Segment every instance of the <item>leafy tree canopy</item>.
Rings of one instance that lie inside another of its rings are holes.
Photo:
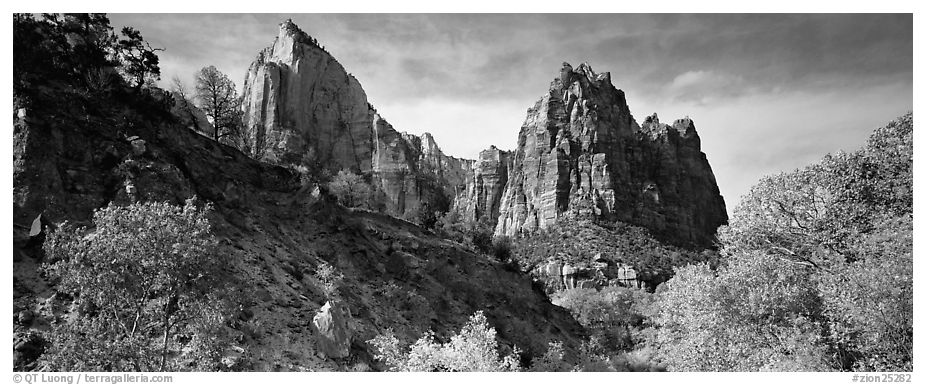
[[[58,325],[55,331],[54,349],[46,359],[51,368],[58,370],[114,370],[143,371],[173,369],[183,354],[171,336],[190,333],[195,341],[187,342],[188,347],[209,340],[221,331],[221,325],[232,305],[223,293],[222,262],[214,252],[216,241],[211,233],[207,214],[209,207],[199,210],[191,199],[182,207],[159,202],[139,203],[123,207],[111,205],[94,212],[92,230],[66,224],[49,235],[43,246],[50,261],[44,266],[50,277],[58,281],[58,290],[72,295],[82,316],[74,322]],[[215,357],[217,346],[203,348],[189,353]]]

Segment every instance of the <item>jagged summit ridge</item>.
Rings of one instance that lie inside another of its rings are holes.
[[[597,74],[587,62],[575,68],[564,62],[557,77],[552,81],[548,92],[529,111],[520,132],[509,180],[503,196],[496,235],[513,235],[545,228],[567,215],[587,216],[607,220],[616,220],[645,227],[662,240],[685,246],[709,247],[717,227],[727,222],[725,206],[705,155],[700,150],[700,139],[690,118],[679,119],[671,126],[660,123],[655,114],[639,125],[630,112],[624,92],[613,86],[609,72]]]
[[[243,92],[244,150],[257,159],[278,163],[320,162],[335,169],[352,168],[364,171],[371,171],[373,134],[370,128],[372,113],[365,93],[357,80],[348,74],[337,60],[318,46],[291,22],[283,22],[272,45],[262,51],[248,69]]]
[[[414,135],[399,132],[373,108],[359,82],[314,40],[290,21],[283,22],[273,44],[262,52],[249,69],[245,89],[246,151],[256,158],[277,163],[315,163],[334,171],[346,168],[373,175],[372,181],[386,196],[391,213],[407,217],[453,209],[463,213],[466,220],[496,222],[496,235],[513,235],[545,228],[565,215],[584,215],[644,226],[660,238],[679,245],[709,247],[717,227],[726,222],[726,210],[705,155],[700,150],[700,139],[691,118],[680,119],[669,125],[661,123],[655,114],[638,124],[630,112],[624,92],[613,85],[610,72],[597,73],[587,62],[574,67],[564,62],[546,92],[530,110],[519,133],[517,149],[509,152],[490,147],[473,160],[445,156],[431,134]]]
[[[370,174],[374,183],[385,194],[389,211],[398,216],[413,215],[422,211],[446,211],[454,195],[464,189],[466,176],[471,170],[471,161],[445,156],[430,134],[419,136],[397,132],[371,104],[358,80],[346,71],[336,59],[291,21],[280,23],[280,29],[271,46],[263,50],[249,68],[244,87],[244,99],[245,151],[255,158],[273,163],[288,164],[315,164],[334,172],[344,169]]]

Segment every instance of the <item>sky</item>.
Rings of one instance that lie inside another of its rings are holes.
[[[527,110],[545,93],[563,63],[589,63],[596,72],[610,72],[614,85],[625,92],[631,112],[638,122],[655,112],[664,123],[687,116],[694,121],[729,212],[762,176],[792,170],[819,160],[826,153],[859,148],[874,129],[913,108],[913,15],[789,14],[241,14],[109,14],[113,27],[135,26],[154,47],[166,48],[159,54],[164,88],[174,76],[191,85],[195,71],[210,64],[232,77],[240,91],[248,67],[260,50],[272,44],[280,23],[288,17],[314,38],[360,81],[371,103],[398,130],[419,134],[430,131],[446,154],[471,159],[490,145],[513,150]]]

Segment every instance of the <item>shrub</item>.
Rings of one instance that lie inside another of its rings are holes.
[[[711,252],[695,252],[664,244],[652,237],[646,229],[621,223],[596,222],[565,217],[544,230],[514,239],[513,258],[518,261],[524,271],[530,271],[552,260],[560,259],[573,265],[587,264],[591,257],[600,254],[609,261],[630,265],[635,269],[641,281],[645,282],[648,287],[653,287],[671,278],[673,267],[703,261],[711,257]]]
[[[390,371],[402,371],[429,372],[433,371],[474,372],[516,371],[520,369],[517,357],[519,353],[516,348],[512,355],[500,357],[494,328],[489,327],[483,312],[477,311],[459,333],[451,337],[449,342],[441,344],[435,341],[433,333],[429,332],[410,346],[408,352],[403,352],[398,340],[391,331],[367,341],[374,347],[374,358],[385,363]]]
[[[534,360],[529,370],[533,372],[565,372],[574,371],[575,367],[567,362],[565,360],[565,353],[563,343],[560,341],[557,341],[548,343],[548,350],[541,356]]]
[[[328,184],[329,191],[338,201],[342,206],[353,208],[363,208],[368,209],[372,208],[373,189],[370,184],[365,181],[362,176],[354,173],[348,170],[341,170],[332,179]]]
[[[507,261],[511,260],[513,253],[513,245],[510,238],[506,236],[501,236],[493,239],[492,244],[492,254],[500,261]]]
[[[319,265],[317,266],[313,277],[318,281],[321,289],[327,300],[332,300],[340,298],[340,294],[339,290],[343,283],[344,277],[335,267],[324,261],[320,261]]]
[[[601,290],[576,288],[555,293],[551,299],[553,303],[569,310],[578,322],[587,328],[596,340],[592,347],[599,353],[608,355],[622,350],[631,349],[636,344],[644,318],[644,308],[650,299],[651,295],[643,290],[619,287],[606,287]]]

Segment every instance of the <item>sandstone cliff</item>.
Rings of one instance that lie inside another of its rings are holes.
[[[243,95],[245,137],[243,150],[256,159],[282,164],[316,164],[333,171],[348,169],[373,175],[372,181],[385,193],[388,211],[398,216],[417,217],[424,213],[447,210],[454,196],[463,189],[471,171],[471,161],[450,157],[443,154],[431,135],[426,133],[420,137],[399,132],[380,116],[369,102],[359,82],[313,39],[288,20],[281,24],[279,34],[272,45],[262,51],[251,65],[246,76]]]
[[[520,131],[507,187],[500,203],[500,214],[496,230],[496,235],[513,235],[548,227],[564,215],[590,216],[611,221],[617,220],[647,228],[660,240],[684,246],[710,247],[716,228],[727,221],[725,206],[705,155],[700,150],[700,140],[691,119],[680,119],[670,126],[659,122],[655,114],[640,126],[631,114],[623,92],[612,85],[609,73],[596,74],[586,63],[575,69],[565,62],[557,78],[552,82],[549,91],[530,109]]]
[[[301,161],[318,162],[337,169],[352,168],[365,172],[371,171],[373,134],[370,128],[372,114],[365,93],[356,79],[347,73],[335,59],[289,20],[280,25],[279,34],[271,46],[263,50],[249,68],[244,85],[243,104],[246,150],[255,158],[275,162],[297,163]]]
[[[472,167],[472,161],[448,156],[442,152],[430,134],[426,133],[421,136],[399,132],[377,114],[374,114],[373,127],[375,138],[373,154],[373,163],[374,181],[387,197],[387,204],[389,211],[400,216],[413,217],[447,211],[450,207],[454,196],[465,189]]]
[[[501,200],[508,182],[509,172],[511,168],[511,152],[500,150],[494,146],[480,152],[479,157],[472,163],[472,172],[466,182],[465,190],[455,196],[454,209],[460,213],[465,221],[476,222],[483,220],[494,226],[499,216]]]
[[[398,132],[372,107],[358,81],[310,37],[289,21],[282,23],[274,45],[262,51],[247,73],[244,91],[245,149],[252,157],[275,163],[314,163],[334,171],[346,168],[371,174],[373,183],[384,193],[391,214],[417,220],[454,207],[468,221],[484,221],[496,226],[496,235],[513,235],[545,228],[564,215],[590,216],[611,221],[621,221],[647,228],[660,240],[683,246],[710,247],[716,228],[727,221],[725,207],[691,119],[681,119],[671,125],[661,124],[655,114],[639,125],[631,114],[623,92],[612,86],[609,73],[596,74],[586,63],[575,69],[565,63],[547,94],[530,109],[519,134],[517,149],[510,153],[491,148],[482,152],[476,161],[455,158],[443,154],[431,135],[417,136]]]

